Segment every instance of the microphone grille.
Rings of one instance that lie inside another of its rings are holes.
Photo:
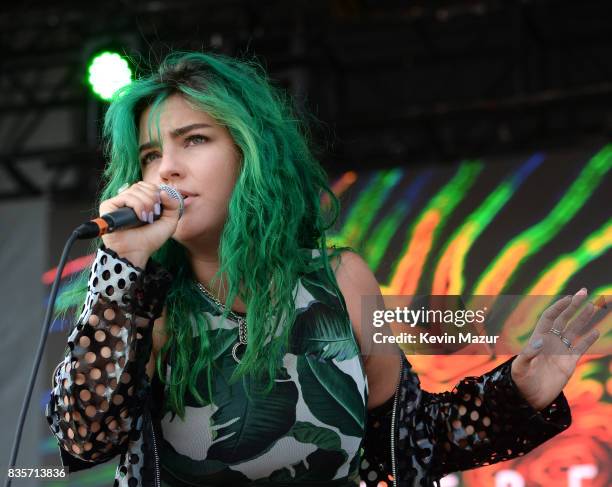
[[[179,202],[179,220],[182,216],[184,211],[184,200],[180,192],[173,187],[165,184],[160,184],[159,186],[160,190],[164,191],[172,198]]]

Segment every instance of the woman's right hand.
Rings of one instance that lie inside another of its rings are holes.
[[[161,191],[157,185],[140,181],[113,197],[102,202],[99,208],[99,215],[109,213],[123,207],[129,207],[133,209],[141,220],[148,223],[142,226],[121,230],[101,236],[105,246],[138,267],[144,268],[149,257],[167,241],[175,232],[179,217],[179,202],[168,195],[165,191]],[[154,215],[158,215],[162,207],[163,212],[158,220],[153,221]]]

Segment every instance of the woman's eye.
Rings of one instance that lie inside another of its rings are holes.
[[[206,136],[199,134],[194,134],[187,137],[186,136],[185,142],[186,140],[186,145],[197,145],[205,142],[209,140]]]
[[[154,160],[155,158],[159,157],[159,153],[155,152],[149,152],[141,158],[141,164],[145,165],[150,162]]]

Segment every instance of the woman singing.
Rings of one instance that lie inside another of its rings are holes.
[[[347,248],[327,248],[326,233],[337,217],[338,203],[318,162],[309,150],[304,130],[287,102],[255,65],[225,57],[195,53],[173,53],[154,72],[123,89],[109,106],[104,123],[109,157],[99,209],[100,215],[124,207],[132,207],[146,225],[105,235],[90,271],[65,299],[69,304],[85,303],[69,337],[65,357],[55,370],[47,417],[69,471],[81,470],[121,455],[115,486],[267,486],[432,485],[446,474],[521,456],[571,425],[570,411],[562,391],[579,359],[598,337],[597,331],[586,329],[594,308],[590,304],[576,313],[586,298],[586,289],[556,302],[543,313],[524,351],[485,375],[463,379],[451,393],[435,394],[424,392],[403,353],[367,355],[360,297],[381,295],[376,279],[360,256]],[[184,209],[159,186],[173,186],[184,197]],[[321,207],[321,196],[326,194],[331,204]]]

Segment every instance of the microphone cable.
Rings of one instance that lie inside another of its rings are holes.
[[[15,467],[24,425],[37,375],[47,339],[51,326],[56,297],[58,292],[59,285],[68,256],[75,241],[81,237],[75,229],[68,239],[63,249],[52,286],[48,305],[36,354],[34,363],[27,388],[22,408],[20,413],[9,463],[7,469],[12,469]],[[8,477],[8,470],[5,483],[5,487],[10,487],[12,482],[12,477]]]

